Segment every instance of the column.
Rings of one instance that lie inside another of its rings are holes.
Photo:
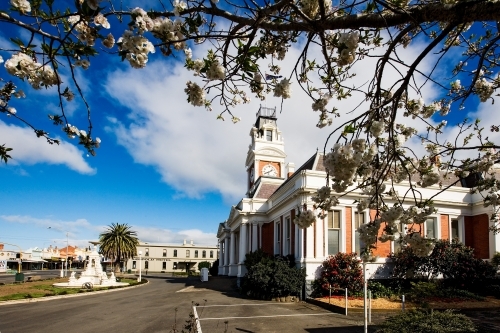
[[[262,227],[263,223],[259,223],[259,232],[258,247],[261,248],[262,248]]]
[[[229,260],[229,265],[231,265],[235,263],[235,257],[234,259],[235,253],[235,235],[233,231],[231,231],[230,238],[230,243]]]
[[[223,240],[219,241],[219,250],[220,248],[219,255],[219,267],[223,266],[224,264],[224,253],[225,249],[223,244]]]
[[[256,251],[258,248],[258,225],[255,221],[253,224],[252,222],[252,251]]]
[[[230,248],[229,241],[230,241],[228,237],[227,238],[227,234],[224,239],[224,265],[226,265],[226,266],[230,264],[229,257],[229,253],[230,251],[229,246]]]
[[[239,241],[240,239],[239,252],[239,259],[238,263],[243,263],[245,259],[245,256],[247,252],[247,224],[241,224],[240,229],[240,234]]]
[[[294,223],[292,224],[295,229],[294,236],[294,251],[296,259],[299,258],[300,260],[301,256],[300,247],[299,241],[300,243],[299,229],[297,224]]]

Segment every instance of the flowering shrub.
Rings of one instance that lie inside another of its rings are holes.
[[[343,289],[347,288],[349,292],[353,293],[361,290],[363,286],[363,282],[362,269],[360,265],[361,261],[357,257],[357,253],[339,253],[333,256],[329,256],[322,264],[321,269],[321,277],[315,281],[314,287],[316,288],[315,293],[319,293],[325,295],[329,293],[329,287]]]

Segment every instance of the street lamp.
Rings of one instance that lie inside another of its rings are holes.
[[[141,276],[142,270],[141,272],[142,264],[141,260],[142,252],[143,251],[138,251],[139,259],[139,275],[138,282],[141,282]]]
[[[68,262],[68,232],[66,233],[67,239],[66,254],[66,258],[65,263],[66,261],[66,266],[65,277],[67,276]]]

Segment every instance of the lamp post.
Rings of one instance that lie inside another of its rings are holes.
[[[67,276],[68,262],[68,246],[69,248],[68,243],[68,232],[66,233],[67,239],[66,254],[66,261],[65,259],[66,266],[65,277]]]
[[[142,253],[142,252],[143,251],[138,251],[139,259],[139,273],[138,282],[141,282],[142,265],[141,259]]]

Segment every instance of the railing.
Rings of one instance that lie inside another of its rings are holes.
[[[276,118],[276,107],[272,108],[266,107],[261,105],[256,115],[258,117],[260,116]]]

